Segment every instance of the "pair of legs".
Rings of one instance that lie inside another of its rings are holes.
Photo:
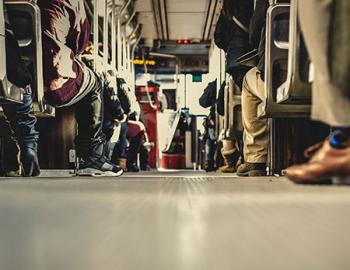
[[[205,149],[205,169],[207,172],[216,171],[215,163],[214,158],[216,149],[216,145],[215,130],[212,128],[207,128],[205,132],[206,132],[205,137],[204,135]]]
[[[112,156],[112,160],[119,163],[123,167],[129,171],[135,172],[139,171],[139,169],[136,164],[137,164],[137,156],[140,152],[141,163],[141,167],[143,168],[147,165],[148,153],[147,149],[144,149],[143,145],[145,141],[145,128],[143,124],[139,121],[134,121],[130,120],[122,123],[119,137],[119,141],[114,150]],[[129,148],[127,151],[127,145],[129,141]]]
[[[78,133],[75,141],[76,147],[77,155],[81,161],[79,165],[79,173],[84,175],[99,174],[107,172],[114,176],[119,176],[122,172],[119,167],[110,163],[105,150],[106,144],[106,136],[103,132],[104,111],[103,94],[103,88],[102,83],[99,78],[95,73],[82,63],[81,62],[84,72],[84,79],[79,92],[77,96],[63,106],[75,106],[75,113],[78,126]]]
[[[349,145],[350,137],[348,133],[350,126],[350,100],[348,96],[344,95],[345,91],[337,87],[331,78],[330,66],[328,55],[330,47],[330,31],[332,23],[332,18],[333,0],[309,0],[307,1],[298,1],[299,7],[299,18],[306,45],[315,68],[315,77],[313,85],[312,102],[312,119],[323,122],[333,127],[333,131],[328,139],[324,143],[320,150],[317,151],[308,163],[302,165],[290,167],[287,171],[287,175],[296,182],[301,183],[315,183],[327,181],[334,177],[350,176],[350,149]],[[348,54],[343,57],[349,58]]]
[[[263,102],[265,93],[265,88],[264,83],[261,78],[261,74],[258,68],[254,67],[247,73],[243,81],[242,94],[242,118],[244,130],[243,136],[244,148],[243,150],[245,163],[240,166],[237,171],[237,174],[241,176],[259,176],[266,175],[266,171],[267,153],[269,136],[268,125],[268,120],[265,118],[261,118],[262,112],[264,106]]]

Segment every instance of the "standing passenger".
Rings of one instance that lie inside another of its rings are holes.
[[[265,176],[266,174],[267,153],[268,143],[268,123],[267,119],[259,117],[263,114],[263,101],[265,98],[264,73],[265,68],[264,64],[265,58],[265,43],[266,21],[266,14],[269,3],[268,0],[257,0],[253,16],[250,23],[250,42],[252,47],[258,49],[259,57],[259,61],[256,67],[252,68],[245,76],[243,84],[242,97],[242,117],[244,129],[243,137],[244,149],[244,159],[245,163],[240,166],[237,170],[237,175],[242,176]]]

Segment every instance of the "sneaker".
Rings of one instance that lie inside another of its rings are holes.
[[[107,176],[118,177],[122,175],[124,171],[118,166],[111,163],[105,158],[98,159],[96,158],[88,158],[87,160],[83,160],[79,167],[79,171],[78,169],[77,174],[79,176],[89,176],[98,177]]]
[[[266,163],[253,163],[245,162],[245,163],[239,166],[237,170],[237,175],[241,177],[254,177],[265,176],[267,175],[266,168]]]

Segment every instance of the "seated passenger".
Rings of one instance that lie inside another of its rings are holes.
[[[118,159],[120,166],[124,167],[128,172],[138,172],[139,170],[137,163],[137,156],[141,149],[141,147],[145,142],[145,135],[146,131],[145,127],[142,122],[139,121],[140,111],[140,107],[137,101],[135,94],[127,85],[124,79],[118,77],[117,81],[118,89],[118,96],[120,100],[122,108],[127,116],[127,122],[123,123],[121,129],[119,142],[116,149],[117,153],[114,153],[113,160]],[[129,148],[127,152],[127,145],[129,141]]]
[[[27,177],[38,176],[40,172],[37,154],[37,151],[39,135],[35,128],[36,120],[33,109],[31,86],[32,80],[31,75],[22,60],[19,46],[17,41],[11,28],[10,21],[7,15],[6,6],[4,5],[5,28],[6,32],[5,40],[6,50],[6,69],[8,80],[13,84],[23,89],[23,104],[15,105],[3,105],[3,110],[12,130],[12,135],[19,147],[20,151],[21,175]]]
[[[204,169],[208,172],[216,171],[216,166],[214,158],[216,147],[216,132],[215,127],[216,127],[215,123],[216,119],[216,111],[217,97],[216,99],[217,91],[217,79],[208,84],[199,100],[199,104],[204,108],[210,108],[209,115],[203,120],[204,132],[203,140],[205,147],[205,160]]]
[[[78,174],[105,174],[117,176],[122,175],[122,170],[117,166],[109,162],[105,154],[104,149],[106,139],[102,130],[103,113],[103,93],[102,84],[94,72],[78,59],[87,45],[90,32],[88,20],[87,21],[83,0],[67,1],[69,0],[38,0],[38,4],[41,10],[44,75],[44,87],[45,97],[48,103],[56,107],[61,107],[75,105],[76,109],[76,118],[78,125],[78,134],[75,142],[76,144],[77,155],[80,160]]]
[[[237,170],[237,175],[242,176],[265,176],[266,174],[267,152],[269,135],[268,132],[268,123],[267,119],[259,117],[265,94],[264,79],[265,38],[266,16],[267,9],[269,4],[267,0],[257,0],[253,16],[250,25],[250,40],[252,48],[259,48],[259,62],[256,67],[252,68],[245,76],[243,84],[242,97],[242,118],[244,129],[243,138],[244,150],[243,148],[244,158],[244,163]]]
[[[254,1],[250,0],[225,0],[223,6],[222,12],[217,23],[215,31],[215,44],[226,52],[226,72],[231,75],[236,85],[241,89],[242,87],[243,79],[249,68],[238,63],[238,59],[250,51],[249,38],[249,22],[252,15],[254,5]],[[226,138],[222,141],[223,145],[221,151],[224,161],[224,166],[220,167],[221,172],[228,173],[236,172],[236,165],[240,157],[240,153],[237,145],[240,144],[236,138]]]
[[[299,19],[305,42],[315,69],[312,97],[312,119],[323,122],[333,127],[332,133],[323,143],[321,147],[314,149],[314,154],[308,163],[291,167],[287,171],[287,176],[295,182],[308,184],[319,183],[330,183],[333,178],[350,177],[350,108],[349,71],[350,55],[349,57],[350,32],[348,18],[348,12],[350,8],[350,3],[346,0],[335,1],[331,0],[320,1],[314,0],[307,1],[299,1]]]

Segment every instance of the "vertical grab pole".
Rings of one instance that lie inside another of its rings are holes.
[[[108,24],[108,13],[107,4],[107,0],[106,0],[104,2],[103,0],[104,10],[103,27],[103,65],[105,70],[106,70],[108,65],[109,45]]]
[[[122,42],[121,37],[121,21],[120,16],[121,18],[121,13],[119,13],[117,17],[117,68],[118,72],[120,72],[122,67],[121,64],[122,53],[121,46]]]
[[[141,27],[141,32],[135,43],[132,46],[131,53],[131,57],[132,73],[133,88],[134,90],[136,85],[135,78],[135,64],[134,66],[135,52],[136,48],[141,39],[142,28]]]
[[[122,46],[123,50],[123,58],[122,62],[123,61],[122,63],[124,73],[126,70],[126,38],[125,34],[126,34],[125,28],[124,27],[123,38]]]
[[[99,1],[98,0],[94,0],[93,20],[93,44],[94,48],[93,52],[94,64],[94,70],[97,71],[97,66],[98,48],[99,37],[98,26],[98,5]]]
[[[112,40],[111,44],[112,48],[112,63],[113,69],[118,69],[117,66],[117,54],[116,49],[117,44],[116,39],[116,31],[117,31],[116,27],[117,23],[116,16],[116,7],[115,0],[112,0],[112,19],[111,17],[112,25],[112,29],[111,27],[112,32],[111,36]]]

